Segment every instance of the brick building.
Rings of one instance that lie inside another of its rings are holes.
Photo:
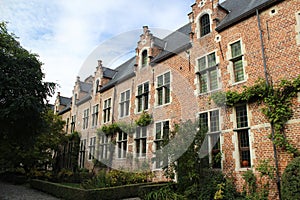
[[[82,83],[78,77],[73,90],[72,104],[63,105],[59,94],[56,102],[57,110],[67,122],[66,132],[70,133],[75,130],[81,133],[80,167],[91,168],[92,159],[106,160],[111,159],[110,163],[112,167],[140,168],[145,165],[157,174],[156,180],[163,179],[160,172],[163,161],[156,159],[153,163],[154,154],[160,147],[160,143],[162,136],[174,128],[174,124],[191,119],[200,119],[208,128],[207,138],[209,160],[213,167],[221,169],[224,173],[231,174],[235,177],[237,188],[241,190],[243,183],[241,174],[248,169],[256,167],[261,160],[269,160],[271,165],[275,165],[273,144],[268,137],[271,131],[271,125],[261,111],[262,105],[256,103],[240,104],[230,107],[219,107],[212,101],[211,94],[222,91],[242,91],[245,86],[251,86],[260,78],[266,79],[274,84],[278,83],[283,79],[292,79],[298,77],[300,73],[300,5],[297,0],[263,0],[259,1],[251,0],[229,0],[221,2],[210,0],[198,0],[191,6],[192,12],[188,14],[189,23],[164,38],[160,39],[151,33],[147,26],[143,26],[143,32],[137,42],[136,55],[115,69],[104,68],[100,60],[93,76],[87,77]],[[116,122],[130,124],[140,117],[144,110],[151,114],[153,122],[146,127],[137,127],[133,134],[120,131],[109,136],[97,134],[97,128]],[[299,113],[300,99],[294,98],[293,103],[293,115],[286,125],[286,136],[295,147],[300,149],[300,117]],[[293,156],[278,148],[278,167],[280,176]],[[222,159],[220,163],[214,163],[215,152],[222,152]],[[270,198],[275,199],[277,195],[276,184],[272,182],[274,190],[270,193]],[[110,143],[115,139],[115,145],[111,148]]]

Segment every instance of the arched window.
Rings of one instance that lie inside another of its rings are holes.
[[[200,35],[201,37],[209,33],[210,33],[210,19],[208,14],[204,14],[200,19]]]
[[[148,59],[147,50],[144,50],[142,53],[142,67],[146,66],[147,64]]]

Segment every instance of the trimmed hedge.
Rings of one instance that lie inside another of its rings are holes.
[[[166,185],[167,184],[147,183],[135,184],[120,186],[106,188],[94,189],[89,189],[89,190],[77,188],[72,187],[50,182],[35,179],[30,181],[30,185],[31,187],[42,191],[63,199],[70,200],[74,199],[74,198],[78,199],[91,200],[95,199],[100,200],[116,200],[126,198],[138,197],[140,193],[142,196],[145,192],[150,191],[157,189]],[[148,185],[150,187],[144,187]]]
[[[282,199],[287,200],[293,200],[300,199],[300,157],[296,157],[298,158],[295,158],[289,163],[284,172],[282,176],[282,189],[281,187],[282,195]]]
[[[20,174],[16,174],[12,172],[2,172],[4,173],[0,173],[0,180],[6,182],[13,183],[11,184],[19,185],[23,184],[27,182],[27,179],[25,175]]]

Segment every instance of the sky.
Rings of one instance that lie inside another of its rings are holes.
[[[78,75],[83,80],[89,75],[93,75],[98,60],[102,60],[104,66],[114,68],[123,61],[133,55],[143,26],[147,25],[152,33],[160,38],[188,23],[188,14],[192,11],[190,7],[196,0],[117,0],[110,1],[106,0],[0,0],[0,21],[4,21],[8,22],[8,30],[18,36],[21,44],[24,48],[39,55],[39,59],[43,64],[42,68],[45,75],[44,81],[57,83],[59,86],[56,91],[61,93],[62,96],[71,97],[74,84]],[[55,96],[50,99],[50,103],[54,103]]]

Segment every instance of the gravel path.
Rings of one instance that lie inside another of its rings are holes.
[[[0,200],[59,200],[59,199],[49,195],[33,189],[28,186],[24,185],[13,185],[8,183],[0,182]]]

